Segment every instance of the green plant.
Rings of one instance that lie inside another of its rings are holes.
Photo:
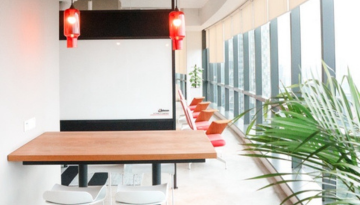
[[[201,77],[202,71],[203,69],[199,67],[195,64],[193,71],[189,72],[191,87],[196,88],[201,86],[201,82],[202,78]]]
[[[327,204],[360,204],[360,169],[359,165],[360,117],[360,94],[349,72],[340,83],[330,75],[328,66],[324,64],[324,69],[328,79],[327,83],[321,83],[314,76],[302,84],[293,86],[299,87],[301,93],[300,97],[285,88],[284,92],[264,103],[263,110],[266,116],[269,106],[272,114],[265,123],[254,126],[256,119],[253,118],[246,132],[248,138],[254,143],[247,143],[245,151],[249,151],[244,156],[263,158],[273,158],[281,160],[290,160],[285,156],[294,157],[301,160],[301,165],[309,167],[316,171],[309,173],[300,172],[267,174],[252,179],[280,176],[283,180],[268,185],[263,188],[283,183],[301,181],[296,176],[302,174],[311,176],[314,182],[329,185],[324,181],[335,178],[342,183],[343,188],[339,188],[311,190],[302,190],[286,198],[281,204],[293,197],[306,192],[312,196],[301,199],[299,203],[308,202],[316,198],[325,198],[331,202]],[[235,117],[233,121],[240,120],[249,110]],[[351,91],[345,95],[344,84]],[[287,175],[294,175],[292,180],[285,179]],[[249,134],[252,129],[255,134]]]

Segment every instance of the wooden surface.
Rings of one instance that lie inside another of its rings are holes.
[[[177,131],[112,131],[106,132],[48,132],[39,136],[8,155],[8,161],[46,162],[67,161],[122,161],[161,160],[172,160],[197,159],[216,158],[216,153],[212,145],[203,131]]]

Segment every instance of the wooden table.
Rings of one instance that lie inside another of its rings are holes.
[[[151,163],[153,167],[153,184],[161,184],[161,163],[170,163],[205,162],[205,159],[217,157],[215,150],[207,137],[203,131],[178,131],[172,130],[170,131],[119,131],[97,132],[47,132],[39,136],[8,155],[8,161],[22,161],[24,165],[55,164],[79,164],[79,186],[83,187],[87,186],[87,164],[111,164],[144,163]]]

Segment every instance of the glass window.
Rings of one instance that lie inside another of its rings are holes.
[[[209,64],[208,69],[207,76],[206,77],[207,81],[211,82],[212,76],[213,76],[212,71],[212,64]]]
[[[341,82],[343,76],[348,74],[348,69],[349,69],[353,79],[356,84],[359,89],[360,87],[360,69],[359,51],[360,45],[359,30],[358,26],[354,24],[356,21],[355,19],[360,19],[360,14],[358,11],[360,4],[360,0],[334,0],[335,24],[335,35],[336,69],[336,75],[337,79]],[[349,93],[348,87],[344,87],[345,93]]]
[[[212,80],[213,82],[217,82],[217,74],[218,76],[217,71],[217,64],[216,63],[212,63],[212,65],[213,69],[212,67],[212,72],[213,76],[212,74]]]
[[[244,89],[244,59],[243,42],[243,34],[239,34],[238,36],[237,34],[238,42],[238,84],[240,85],[238,85],[240,89]]]
[[[252,120],[255,115],[256,111],[256,107],[255,109],[256,106],[256,99],[251,97],[250,98],[250,102],[249,109],[252,109],[251,111],[250,112],[250,120]],[[253,109],[251,108],[255,108]]]
[[[306,79],[311,78],[311,73],[321,81],[321,61],[322,57],[321,50],[321,33],[320,4],[320,0],[310,0],[300,6],[300,15],[301,37],[301,71],[302,81],[304,82]]]
[[[256,78],[255,73],[255,41],[254,30],[248,32],[249,36],[249,79],[249,91],[253,93],[257,92],[256,91],[256,89],[255,78]]]
[[[225,87],[221,86],[220,88],[221,90],[221,104],[220,113],[223,115],[225,115]]]
[[[213,95],[212,84],[211,83],[207,83],[207,97],[208,101],[213,102]]]
[[[221,78],[220,83],[225,84],[225,64],[223,63],[219,63],[218,66],[220,70],[220,74],[221,72],[220,76]]]
[[[221,83],[222,77],[223,77],[221,71],[221,64],[219,63],[217,63],[216,66],[217,79],[217,83]]]
[[[238,99],[239,113],[243,113],[244,111],[244,96],[240,91],[238,94]],[[244,123],[243,118],[240,118],[236,123],[236,125],[240,130],[245,131],[243,130],[244,128]]]
[[[211,83],[213,75],[212,71],[213,67],[212,69],[213,65],[214,64],[209,64],[208,68],[207,77],[206,76],[207,81],[210,81]]]
[[[233,52],[233,40],[232,37],[229,41],[228,39],[228,45],[229,51],[228,49],[229,59],[229,85],[233,87],[234,85],[234,70],[233,66],[234,68]]]
[[[284,91],[283,86],[287,87],[291,85],[291,45],[290,24],[290,13],[287,13],[277,18],[278,28],[278,51],[279,81],[279,85],[280,93]]]
[[[240,93],[239,94],[239,112],[242,113],[245,111],[244,96],[244,94]]]
[[[216,109],[217,103],[217,85],[216,84],[212,84],[213,89],[212,87],[213,95],[213,102],[215,105],[214,109],[215,107]]]
[[[229,115],[227,117],[228,119],[232,119],[234,116],[233,112],[234,114],[234,90],[229,90]]]
[[[266,98],[270,98],[271,96],[271,90],[270,67],[270,38],[269,27],[270,23],[263,25],[261,28],[261,43],[262,67],[262,96]]]

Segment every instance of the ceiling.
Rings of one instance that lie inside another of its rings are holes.
[[[121,4],[122,7],[125,8],[129,7],[136,8],[171,8],[171,0],[120,0]],[[178,0],[177,5],[178,3],[178,8],[184,9],[185,8],[194,8],[199,9],[205,6],[205,4],[209,1],[215,1],[213,0]]]
[[[122,9],[165,9],[163,8],[170,9],[171,7],[171,1],[173,0],[74,0],[75,4],[87,3],[89,1],[93,1],[93,3],[99,4],[96,2],[100,2],[102,4],[112,4],[113,6],[114,2],[115,2],[120,5]],[[220,0],[177,0],[178,8],[182,9],[186,8],[199,9],[203,8],[209,1],[211,2],[214,1],[218,1]],[[61,0],[60,1],[69,2],[72,0]]]
[[[238,8],[248,0],[177,0],[178,8],[183,10],[185,14],[186,18],[186,26],[188,31],[200,31],[212,25],[221,20],[227,16],[232,12]],[[92,1],[93,10],[100,10],[129,9],[131,10],[136,9],[144,10],[142,9],[171,9],[171,4],[172,0],[80,0],[76,0],[75,7],[81,10],[88,10],[88,2]],[[66,4],[70,4],[70,0],[60,0],[60,2]],[[69,7],[69,5],[64,5],[60,9],[65,9]]]
[[[208,1],[215,1],[213,0],[178,0],[178,7],[183,8],[203,8]]]

